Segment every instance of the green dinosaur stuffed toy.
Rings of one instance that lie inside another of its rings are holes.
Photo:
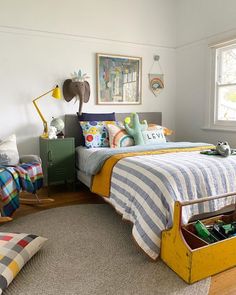
[[[147,121],[145,120],[140,123],[138,114],[136,113],[131,113],[131,117],[126,117],[124,121],[125,128],[128,134],[134,138],[135,145],[143,145],[145,144],[143,138],[142,131],[143,131],[147,130],[148,126]]]

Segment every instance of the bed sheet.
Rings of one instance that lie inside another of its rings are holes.
[[[87,148],[83,146],[79,146],[75,148],[76,156],[76,167],[81,171],[86,173],[89,160],[93,155],[95,153],[102,150],[107,150],[107,152],[111,149],[109,148]],[[87,174],[91,175],[88,173],[87,173]]]

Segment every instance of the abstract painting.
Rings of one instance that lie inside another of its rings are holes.
[[[133,57],[129,56],[113,55],[103,54],[97,53],[97,104],[141,104],[141,73],[142,61],[141,57]]]

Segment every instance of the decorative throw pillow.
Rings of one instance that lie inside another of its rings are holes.
[[[78,112],[77,114],[78,120],[79,122],[84,121],[115,121],[115,114],[114,112],[112,113],[82,113],[80,116]],[[79,138],[79,142],[83,142],[82,143],[81,145],[85,146],[85,140],[83,136],[83,132],[80,124],[79,126],[79,132],[78,136]]]
[[[78,112],[77,114],[79,122],[80,121],[114,121],[116,120],[114,111],[113,113],[82,113],[80,116]]]
[[[83,121],[85,122],[80,122],[81,128],[82,126],[83,133],[85,140],[85,146],[88,148],[107,147],[109,146],[109,138],[108,131],[106,125],[109,124],[115,124],[115,121]]]
[[[156,127],[154,130],[154,128],[151,130],[142,131],[142,133],[145,145],[149,145],[154,144],[164,143],[166,142],[166,138],[165,137],[163,128],[161,126],[160,128]]]
[[[0,165],[17,165],[19,162],[19,156],[17,147],[16,142],[16,137],[14,134],[1,141],[0,142]]]
[[[166,127],[160,125],[154,124],[148,124],[148,130],[153,130],[153,129],[155,130],[157,128],[163,128],[164,135],[167,136],[171,135],[175,132],[173,130],[169,129]]]
[[[116,148],[132,146],[134,145],[134,141],[133,137],[128,134],[122,124],[118,122],[118,123],[114,125],[108,124],[107,123],[107,127],[109,135],[109,139],[110,147],[112,148]]]
[[[42,237],[30,234],[18,233],[4,233],[0,232],[0,295],[4,289],[6,289],[22,268],[31,258],[43,245],[47,239]]]

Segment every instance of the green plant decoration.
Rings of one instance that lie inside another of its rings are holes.
[[[125,118],[124,123],[127,133],[134,138],[135,144],[136,145],[144,145],[144,142],[142,132],[143,131],[147,130],[148,126],[148,125],[146,120],[144,120],[140,123],[138,114],[136,113],[131,113],[131,116]]]

